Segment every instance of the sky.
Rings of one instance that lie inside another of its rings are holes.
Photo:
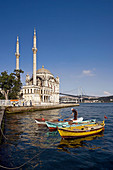
[[[38,50],[37,55],[37,69],[41,68],[43,64],[55,77],[59,75],[60,81],[60,92],[64,93],[73,94],[83,94],[99,96],[106,96],[113,95],[113,0],[1,0],[0,3],[0,73],[6,70],[9,73],[13,72],[16,66],[16,59],[15,55],[16,49],[16,41],[17,35],[19,36],[20,48],[20,67],[24,72],[21,78],[24,85],[25,83],[25,77],[28,72],[32,77],[32,73],[33,65],[32,63],[33,59],[33,54],[32,50],[33,44],[33,32],[35,27],[37,35],[37,46]]]

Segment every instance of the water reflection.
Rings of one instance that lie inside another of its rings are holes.
[[[57,110],[49,111],[45,111],[35,112],[27,114],[28,113],[18,114],[13,114],[13,116],[10,114],[9,113],[6,117],[6,131],[5,135],[7,138],[8,139],[4,144],[7,142],[7,143],[15,145],[19,150],[23,149],[23,145],[25,149],[27,149],[33,147],[38,148],[36,149],[43,148],[48,148],[52,146],[52,145],[56,140],[58,135],[56,134],[58,133],[50,133],[48,128],[45,126],[41,125],[41,126],[36,123],[35,122],[35,118],[39,118],[43,117],[49,119],[61,117],[60,116],[59,110],[55,109]],[[60,137],[59,140],[60,142]]]
[[[62,116],[59,109],[54,109],[56,110],[50,110],[40,111],[36,112],[39,114],[35,114],[34,112],[34,119],[37,118],[37,119],[40,118],[49,119],[47,120],[52,119],[56,119],[62,117]]]
[[[58,134],[59,136],[58,131],[50,132],[48,128],[46,127],[45,126],[43,130],[42,127],[44,126],[40,126],[36,129],[35,134],[37,140],[34,145],[32,142],[32,146],[37,146],[35,147],[39,146],[41,148],[52,148],[55,143],[58,142],[57,145],[59,143],[61,138],[58,136]]]
[[[104,136],[103,133],[103,132],[100,134],[91,136],[83,138],[73,139],[61,139],[60,144],[56,147],[60,150],[62,150],[68,152],[70,151],[67,149],[72,148],[76,148],[83,147],[89,149],[93,149],[94,150],[99,148],[101,148],[94,145],[93,145],[89,146],[91,145],[87,142],[90,141],[91,141],[99,138],[103,136]]]

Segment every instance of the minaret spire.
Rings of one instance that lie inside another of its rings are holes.
[[[36,55],[37,51],[36,44],[36,30],[34,29],[33,43],[33,49],[32,47],[33,55],[33,85],[36,85]]]
[[[19,37],[17,36],[16,49],[16,54],[15,52],[16,60],[16,70],[19,70],[19,55],[20,57],[19,50]]]

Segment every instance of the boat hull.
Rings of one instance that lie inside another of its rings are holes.
[[[39,125],[45,125],[46,127],[46,121],[55,122],[55,123],[58,122],[60,123],[61,121],[62,123],[67,122],[62,119],[54,119],[50,120],[43,118],[38,118],[40,119],[36,118],[35,117],[35,122]],[[75,123],[79,122],[83,120],[83,117],[81,117],[76,120],[72,120],[74,119],[70,120],[73,121]]]
[[[57,130],[58,127],[62,127],[60,128],[65,127],[70,127],[69,123],[70,125],[70,121],[63,122],[59,122],[58,124],[58,122],[54,122],[46,121],[46,124],[50,131],[54,131]],[[96,119],[93,119],[85,121],[81,121],[81,118],[80,120],[79,118],[80,122],[79,121],[77,122],[72,122],[72,126],[81,126],[81,124],[94,124],[96,121]]]
[[[45,125],[46,127],[46,121],[48,121],[48,119],[41,118],[37,119],[36,117],[35,122],[39,125]],[[53,122],[58,122],[58,119],[54,119],[56,120],[50,120]]]
[[[104,125],[104,123],[99,125],[97,124],[93,125],[89,125],[81,126],[77,129],[76,127],[64,128],[58,128],[58,131],[61,137],[66,139],[69,138],[80,138],[89,136],[98,134],[104,130],[105,123]]]
[[[65,126],[68,125],[68,122],[63,122],[57,123],[46,121],[46,124],[50,131],[54,131],[57,130],[58,127],[62,127],[64,124]]]
[[[45,121],[47,120],[43,119],[35,119],[35,122],[39,125],[45,125],[46,127],[46,122]]]

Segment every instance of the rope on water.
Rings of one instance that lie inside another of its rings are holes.
[[[4,135],[2,128],[0,129],[3,137],[7,140],[9,139]]]
[[[56,137],[54,141],[52,141],[52,142],[48,147],[41,151],[33,157],[21,165],[17,167],[12,168],[3,166],[1,164],[0,167],[2,168],[11,170],[16,169],[20,169],[21,168],[31,161],[36,157],[42,153],[56,142]],[[2,130],[2,129],[1,127],[1,132],[3,136],[7,141],[8,139],[4,134]],[[37,140],[33,143],[35,143],[39,140]],[[10,144],[9,141],[8,143]],[[13,145],[13,144],[12,143],[12,145]]]
[[[10,145],[15,145],[10,142],[9,144],[8,138],[4,135],[2,128],[3,127],[0,127],[1,133],[5,140],[8,141],[9,146]],[[2,122],[2,124],[3,124],[3,123]]]
[[[42,151],[41,151],[33,157],[27,161],[23,164],[17,167],[12,168],[8,167],[7,167],[0,165],[1,168],[13,170],[14,169],[20,169],[21,168],[31,161],[36,157],[42,153],[56,142],[56,138],[54,141],[54,142],[49,145],[50,146],[46,148]]]
[[[20,169],[21,168],[31,161],[36,157],[42,153],[56,142],[56,137],[48,147],[41,151],[33,157],[21,165],[17,167],[12,168],[8,167],[7,167],[0,165],[1,168],[13,170],[14,169]],[[7,140],[9,139],[4,135],[4,134],[2,130],[2,129],[1,127],[1,132],[3,137]],[[11,144],[11,143],[7,142],[10,144]],[[37,141],[38,141],[38,140],[37,139]],[[35,143],[36,143],[36,142],[35,141]],[[12,145],[13,145],[14,144],[12,144]]]

